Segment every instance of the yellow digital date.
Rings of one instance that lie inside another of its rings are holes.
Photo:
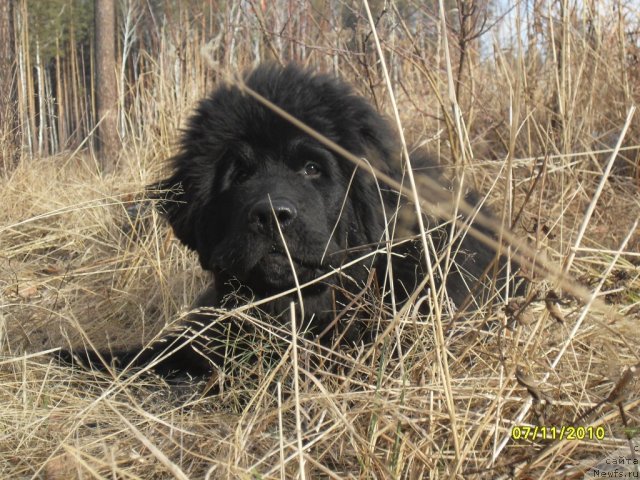
[[[531,441],[542,440],[603,440],[605,437],[605,428],[602,426],[593,427],[595,426],[536,426],[523,425],[511,427],[511,438],[514,440],[527,440]]]

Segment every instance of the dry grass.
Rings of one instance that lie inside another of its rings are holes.
[[[629,115],[640,96],[636,44],[620,34],[631,25],[605,7],[593,14],[594,39],[581,32],[579,18],[568,15],[544,24],[544,12],[533,12],[541,23],[537,48],[524,49],[517,41],[495,40],[493,55],[479,55],[479,43],[470,42],[463,76],[455,73],[460,51],[436,37],[421,54],[408,27],[400,22],[378,25],[391,72],[388,83],[375,59],[375,44],[365,54],[335,47],[352,45],[322,23],[294,42],[274,33],[265,14],[259,15],[264,52],[292,52],[310,63],[336,69],[391,114],[388,85],[396,92],[400,120],[409,139],[425,142],[453,165],[464,165],[469,180],[486,195],[506,224],[514,224],[515,239],[549,269],[531,273],[533,301],[515,300],[507,306],[489,302],[474,307],[462,322],[444,307],[427,315],[416,314],[411,304],[396,311],[359,298],[359,316],[389,327],[373,347],[336,352],[332,369],[313,367],[309,360],[316,347],[300,339],[294,350],[286,341],[276,342],[276,327],[246,311],[237,314],[258,327],[250,343],[259,361],[236,357],[229,374],[213,380],[224,386],[219,394],[203,398],[204,384],[169,385],[152,375],[102,374],[59,366],[48,355],[52,348],[89,342],[100,348],[144,343],[180,317],[207,281],[194,256],[181,247],[152,208],[143,208],[141,220],[133,225],[126,209],[137,206],[144,186],[159,177],[163,159],[170,154],[176,126],[211,81],[200,52],[206,37],[197,37],[184,55],[199,59],[191,82],[178,83],[166,67],[175,52],[163,45],[143,84],[135,84],[127,113],[128,135],[117,172],[100,176],[90,153],[82,150],[44,157],[23,155],[19,164],[0,178],[3,206],[0,210],[0,477],[5,478],[492,478],[580,478],[591,465],[640,437],[640,382],[629,368],[640,368],[640,235],[636,224],[640,210],[640,114]],[[603,426],[605,440],[509,440],[513,426]],[[236,71],[219,65],[247,62],[254,50],[240,33],[217,42],[237,41],[235,62],[215,57],[211,71],[218,79]],[[567,268],[564,289],[547,272]],[[163,40],[170,43],[181,30],[174,24]],[[606,166],[620,139],[620,149],[609,173]],[[625,12],[638,16],[632,5]]]

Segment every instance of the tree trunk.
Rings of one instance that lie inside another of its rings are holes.
[[[95,12],[95,77],[96,121],[98,122],[96,146],[100,165],[104,173],[113,170],[117,162],[117,155],[120,144],[117,128],[117,83],[115,53],[116,34],[115,23],[115,0],[94,0]]]
[[[19,144],[17,103],[15,49],[13,26],[13,0],[0,1],[0,73],[0,121],[0,172],[6,172],[14,165],[19,157],[20,144]]]

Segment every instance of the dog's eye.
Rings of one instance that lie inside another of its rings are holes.
[[[233,181],[236,185],[245,181],[250,177],[251,173],[248,169],[240,167],[238,168],[237,168],[233,175]]]
[[[305,166],[303,171],[306,176],[317,176],[321,174],[321,169],[319,165],[317,163],[313,162],[308,162]]]

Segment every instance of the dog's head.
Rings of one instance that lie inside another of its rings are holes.
[[[173,175],[161,184],[169,191],[163,207],[177,237],[198,253],[203,269],[224,270],[258,292],[272,292],[293,286],[293,269],[301,282],[310,280],[350,257],[346,252],[355,247],[375,244],[381,240],[384,220],[380,194],[372,175],[341,156],[333,149],[299,128],[234,84],[223,84],[200,102],[181,137],[179,153],[171,160]],[[269,65],[259,67],[244,77],[246,87],[293,116],[322,136],[356,156],[365,158],[377,168],[386,171],[390,160],[398,155],[396,140],[387,123],[363,97],[356,95],[350,87],[336,78],[311,72],[292,65],[284,67]]]

